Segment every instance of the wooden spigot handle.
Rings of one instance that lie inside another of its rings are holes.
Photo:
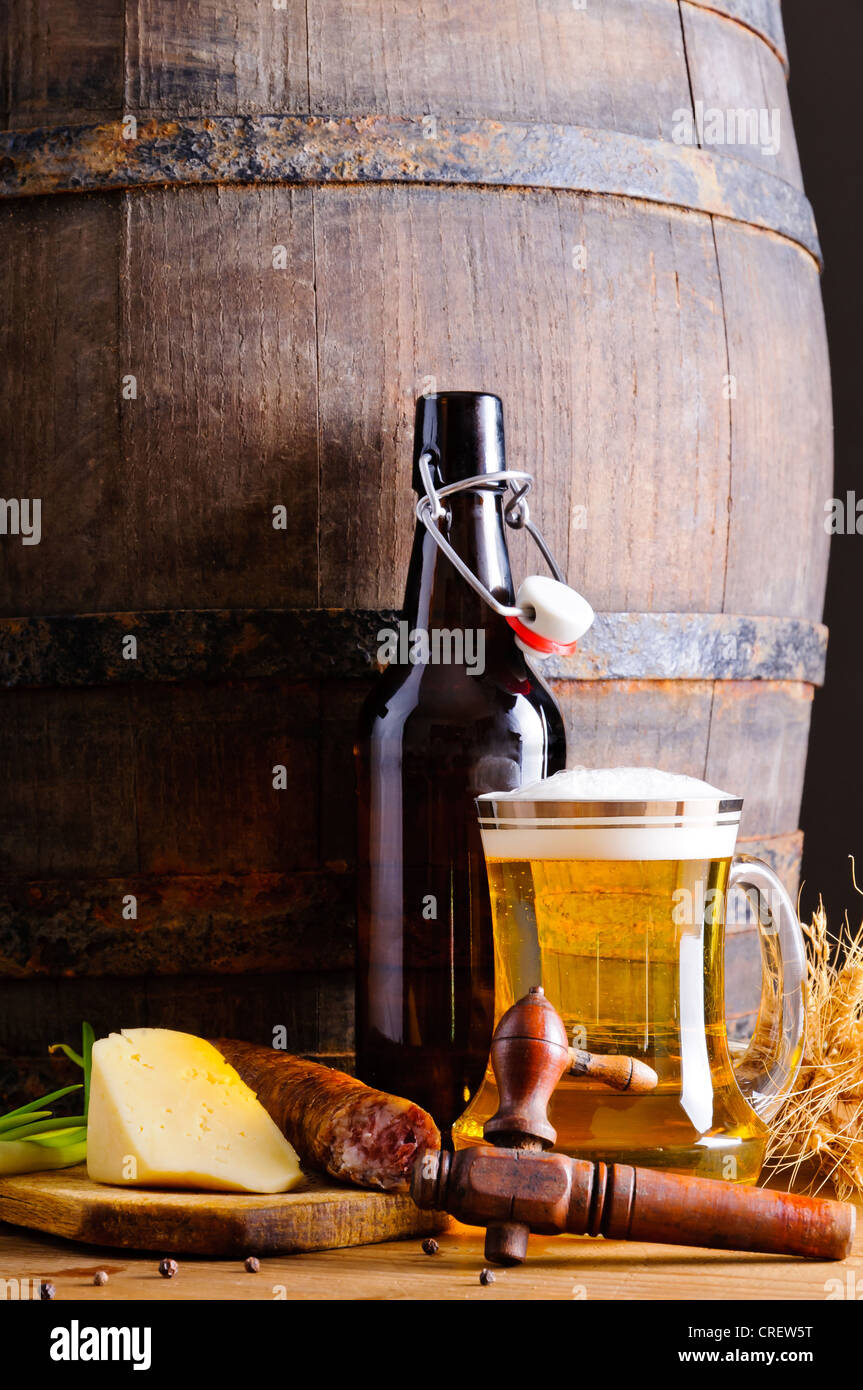
[[[563,1021],[545,996],[541,986],[535,986],[502,1016],[495,1030],[491,1045],[491,1062],[499,1092],[499,1109],[484,1125],[484,1137],[493,1144],[510,1148],[539,1149],[550,1148],[558,1137],[546,1114],[549,1100],[559,1081],[570,1065],[570,1049]]]
[[[655,1089],[658,1079],[656,1072],[641,1061],[627,1056],[605,1056],[570,1047],[563,1022],[539,985],[534,987],[501,1017],[491,1043],[491,1060],[500,1096],[498,1112],[484,1125],[484,1137],[494,1144],[513,1148],[536,1149],[552,1147],[557,1136],[546,1115],[549,1101],[564,1072],[597,1080],[619,1091],[639,1095]]]
[[[843,1259],[849,1254],[855,1233],[856,1209],[849,1203],[751,1187],[716,1179],[690,1177],[615,1164],[607,1170],[607,1189],[599,1229],[609,1238],[778,1254],[825,1260]]]

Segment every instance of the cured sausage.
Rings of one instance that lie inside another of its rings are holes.
[[[303,1165],[356,1185],[390,1191],[408,1190],[413,1161],[423,1148],[440,1148],[440,1135],[431,1117],[414,1103],[369,1087],[345,1073],[267,1047],[229,1039],[213,1039],[213,1044],[252,1090],[295,1149]]]

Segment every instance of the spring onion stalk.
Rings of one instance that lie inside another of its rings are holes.
[[[88,1113],[92,1062],[92,1053],[94,1042],[94,1031],[90,1023],[84,1022],[82,1026],[82,1065],[84,1076],[84,1113]]]
[[[82,1054],[78,1053],[67,1044],[63,1043],[56,1043],[49,1046],[49,1053],[61,1052],[76,1065],[83,1068],[84,1063]]]
[[[24,1121],[17,1117],[28,1115],[33,1119],[38,1107],[45,1106],[75,1091],[82,1089],[82,1083],[78,1083],[63,1088],[16,1108],[0,1118],[0,1130],[12,1126],[13,1121],[16,1126]],[[41,1114],[51,1113],[46,1110],[37,1112]]]
[[[0,1135],[5,1131],[14,1129],[26,1122],[38,1120],[51,1116],[50,1110],[43,1110],[39,1111],[31,1111],[24,1115],[15,1112],[0,1119]]]
[[[86,1156],[86,1126],[94,1034],[91,1026],[85,1022],[82,1029],[82,1046],[80,1055],[66,1044],[55,1044],[50,1047],[50,1052],[61,1051],[84,1071],[83,1082],[62,1088],[14,1109],[0,1117],[0,1176],[65,1167],[82,1162]],[[48,1106],[63,1097],[83,1089],[84,1113],[69,1116],[54,1116]]]
[[[86,1139],[78,1142],[68,1143],[60,1147],[47,1147],[43,1144],[21,1141],[0,1144],[0,1176],[9,1176],[38,1171],[67,1167],[83,1162],[86,1157]]]
[[[3,1142],[10,1142],[19,1140],[28,1139],[34,1136],[56,1132],[61,1125],[65,1130],[86,1125],[86,1116],[82,1114],[69,1117],[54,1117],[37,1121],[32,1124],[23,1125],[14,1130],[4,1132]]]
[[[54,1131],[50,1133],[38,1136],[27,1142],[47,1148],[58,1148],[68,1144],[75,1144],[87,1138],[87,1126],[78,1126]]]

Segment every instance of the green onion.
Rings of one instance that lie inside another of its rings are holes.
[[[84,1064],[82,1056],[65,1043],[50,1044],[48,1051],[52,1054],[58,1051],[62,1052],[72,1061],[77,1065],[83,1068]]]
[[[86,1157],[86,1141],[68,1143],[61,1147],[47,1147],[36,1142],[21,1141],[0,1146],[0,1176],[12,1176],[23,1173],[71,1166],[82,1162]]]
[[[51,1148],[57,1148],[80,1142],[86,1139],[87,1131],[85,1126],[78,1127],[64,1128],[34,1137],[26,1142]]]
[[[0,1176],[69,1166],[83,1161],[86,1156],[86,1127],[89,1098],[94,1033],[90,1024],[85,1022],[82,1027],[82,1046],[80,1054],[65,1043],[51,1044],[49,1052],[60,1051],[83,1070],[83,1082],[62,1088],[10,1111],[0,1118]],[[47,1106],[69,1094],[83,1090],[84,1112],[70,1116],[53,1116]]]
[[[0,1117],[0,1129],[7,1127],[10,1121],[16,1120],[16,1117],[32,1114],[39,1107],[47,1105],[75,1091],[82,1089],[82,1083],[76,1083],[40,1097],[9,1112],[4,1116]],[[50,1112],[38,1110],[40,1114]]]
[[[92,1065],[92,1053],[94,1042],[94,1031],[90,1023],[84,1022],[82,1026],[82,1063],[84,1074],[84,1110],[86,1115],[89,1105],[90,1084]]]
[[[55,1131],[61,1125],[67,1128],[78,1127],[86,1123],[86,1116],[82,1114],[69,1117],[53,1117],[22,1126],[13,1130],[4,1132],[0,1138],[4,1142],[10,1142],[28,1138],[33,1135]]]
[[[0,1139],[2,1139],[3,1132],[6,1130],[19,1127],[24,1121],[36,1120],[51,1116],[51,1110],[45,1110],[43,1111],[30,1111],[26,1116],[22,1116],[16,1113],[0,1119]]]

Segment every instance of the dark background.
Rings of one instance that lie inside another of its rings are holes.
[[[863,90],[859,62],[863,46],[863,4],[858,0],[834,0],[829,6],[813,0],[784,0],[782,7],[790,60],[790,99],[807,194],[814,207],[825,263],[822,283],[833,377],[836,465],[834,495],[841,498],[850,489],[863,499],[861,444],[863,437],[863,361],[861,357],[861,257],[863,253],[863,210],[861,204],[863,157]],[[806,918],[822,896],[834,929],[847,909],[853,927],[863,921],[863,898],[854,892],[849,854],[857,856],[857,880],[863,888],[863,692],[863,534],[833,537],[824,620],[830,629],[825,687],[816,694],[801,823],[805,833],[802,912]]]

